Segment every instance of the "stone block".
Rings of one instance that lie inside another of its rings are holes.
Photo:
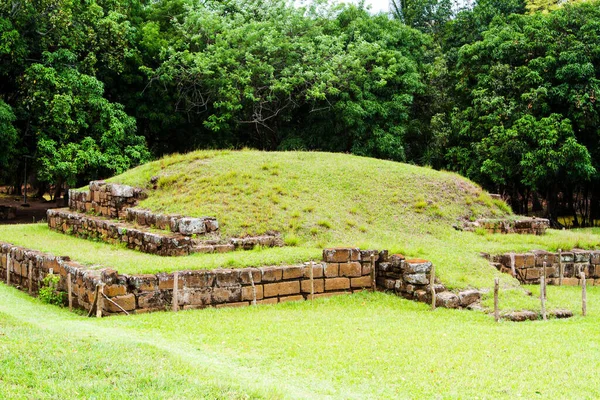
[[[146,309],[152,308],[150,309],[162,308],[166,307],[166,303],[160,292],[148,292],[137,295],[137,299],[139,308]]]
[[[404,272],[407,274],[425,274],[430,272],[432,267],[432,263],[430,261],[421,259],[410,259],[405,261],[404,268]]]
[[[162,273],[164,274],[159,274],[157,275],[158,281],[158,286],[159,290],[172,290],[173,288],[173,282],[174,284],[173,275],[171,274],[166,274]]]
[[[320,293],[324,291],[324,279],[314,279],[313,281],[314,293]],[[310,293],[311,291],[311,286],[310,279],[306,279],[301,281],[301,291],[304,293]]]
[[[356,248],[332,248],[328,249],[323,249],[323,261],[330,263],[339,263],[353,261],[360,261],[360,250]]]
[[[228,269],[219,269],[214,271],[216,278],[216,286],[223,287],[239,285],[241,281],[240,278],[240,270]]]
[[[458,294],[460,306],[462,307],[466,307],[473,303],[477,302],[481,300],[481,292],[477,290],[471,289],[472,290],[467,290],[463,291]]]
[[[280,300],[276,297],[272,297],[274,298],[261,299],[263,300],[257,301],[257,304],[266,305],[273,304],[277,304],[279,301]]]
[[[242,289],[242,300],[247,301],[252,301],[253,299],[253,295],[254,291],[252,286],[244,286]],[[256,292],[256,299],[259,300],[263,298],[264,297],[263,292],[263,286],[261,285],[255,285],[254,289]]]
[[[285,280],[301,278],[303,275],[304,271],[304,267],[302,266],[288,266],[283,268],[282,273],[282,279]]]
[[[371,273],[371,264],[369,263],[364,263],[363,261],[362,266],[362,275],[370,275]]]
[[[131,276],[128,280],[129,285],[133,286],[140,291],[144,292],[147,291],[153,291],[157,289],[158,280],[155,275],[148,274],[139,275]]]
[[[214,252],[218,253],[222,253],[231,252],[235,250],[235,246],[231,244],[216,244],[218,245],[214,245]]]
[[[328,291],[337,291],[347,289],[351,288],[350,287],[350,279],[348,278],[341,277],[339,278],[334,278],[326,279],[325,282],[325,290]]]
[[[291,296],[280,297],[278,302],[283,302],[296,301],[303,301],[305,300],[303,296],[301,295],[295,295]]]
[[[106,285],[104,289],[104,293],[109,297],[124,296],[127,292],[127,288],[123,285]]]
[[[376,250],[360,250],[360,260],[363,262],[371,262],[371,256],[373,256],[373,261],[376,262],[379,260],[379,252]]]
[[[179,276],[182,282],[181,282],[184,287],[193,288],[204,288],[213,286],[215,275],[219,275],[213,271],[199,271],[184,271],[179,273]]]
[[[459,296],[451,292],[443,292],[436,295],[436,306],[448,308],[458,308],[460,304]]]
[[[240,286],[235,287],[232,286],[228,287],[217,287],[213,288],[212,293],[212,303],[233,303],[241,301],[242,293],[242,287]]]
[[[206,233],[206,227],[204,219],[200,218],[192,218],[187,217],[179,219],[178,230],[182,235],[191,235],[196,234],[201,235]]]
[[[535,265],[535,258],[534,254],[528,253],[524,254],[516,254],[514,255],[515,263],[515,268],[527,268],[534,267]]]
[[[262,274],[261,276],[261,271],[257,268],[246,268],[242,270],[240,270],[240,279],[243,285],[249,285],[253,282],[256,284],[261,282]]]
[[[326,263],[324,267],[324,276],[329,278],[330,277],[335,277],[339,276],[339,264],[337,263]]]
[[[264,285],[264,297],[285,296],[287,295],[298,294],[300,293],[300,281],[286,281],[288,282],[283,282],[267,284]]]
[[[116,303],[126,311],[133,311],[136,307],[136,303],[135,296],[132,294],[122,296],[118,296],[111,299],[114,303]],[[111,302],[104,299],[104,305],[107,311],[114,313],[122,312],[116,305]]]
[[[262,274],[262,278],[261,278],[263,282],[271,282],[278,281],[282,279],[282,269],[278,267],[262,267],[264,268],[260,268]]]
[[[360,277],[362,274],[362,266],[360,262],[350,262],[348,263],[340,263],[339,266],[339,275],[345,277]]]
[[[401,254],[394,254],[389,256],[389,262],[393,268],[394,267],[400,268],[404,265],[402,265],[405,260],[405,256]]]
[[[186,289],[180,292],[179,303],[184,305],[188,304],[189,305],[200,306],[204,307],[210,305],[212,301],[212,288],[205,288],[203,289]]]
[[[362,276],[364,277],[351,278],[351,287],[354,288],[371,288],[372,286],[372,280],[370,276]]]
[[[590,261],[590,253],[587,251],[577,250],[573,250],[574,260],[575,263],[589,263]]]
[[[531,280],[536,280],[540,278],[540,269],[536,268],[528,268],[526,271],[526,280],[530,281]]]
[[[403,279],[407,282],[412,284],[421,285],[425,285],[429,283],[429,279],[425,273],[418,273],[416,274],[407,274],[403,275]]]
[[[323,277],[324,265],[321,263],[316,263],[312,265],[313,273],[313,278],[318,278]],[[311,269],[310,263],[307,265],[305,265],[304,270],[304,278],[310,278],[310,267]]]
[[[229,302],[228,303],[218,304],[215,305],[215,308],[235,307],[243,307],[251,305],[248,303],[250,302],[232,302],[234,303]]]
[[[562,283],[563,285],[568,286],[578,286],[579,284],[579,279],[577,278],[569,277],[565,277],[567,278],[563,278]]]

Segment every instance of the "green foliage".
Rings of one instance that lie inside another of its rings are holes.
[[[60,281],[60,276],[55,274],[50,273],[43,278],[39,292],[39,297],[42,302],[49,304],[63,306],[65,301],[65,293],[58,290],[58,285]]]

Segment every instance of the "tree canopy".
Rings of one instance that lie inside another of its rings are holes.
[[[470,9],[456,10],[451,0],[393,0],[391,14],[372,15],[363,5],[333,5],[317,0],[299,6],[287,0],[85,0],[15,0],[0,2],[0,146],[0,182],[19,186],[26,157],[33,159],[31,182],[76,185],[92,178],[105,177],[162,154],[202,148],[249,147],[271,150],[321,150],[346,152],[455,170],[508,197],[517,212],[530,212],[530,204],[544,202],[548,216],[585,209],[584,224],[600,216],[599,113],[597,98],[600,61],[600,5],[599,1],[480,0]]]

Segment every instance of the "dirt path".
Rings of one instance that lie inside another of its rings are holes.
[[[23,198],[19,196],[0,194],[0,205],[11,206],[17,207],[16,218],[9,220],[0,220],[0,225],[7,224],[12,224],[35,223],[46,219],[46,211],[51,208],[62,207],[62,200],[58,203],[35,199],[28,199],[29,207],[22,207]]]

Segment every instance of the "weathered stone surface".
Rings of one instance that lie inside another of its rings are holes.
[[[213,303],[223,303],[228,302],[228,303],[241,301],[242,293],[242,287],[240,286],[235,287],[217,287],[213,288],[212,293],[212,299]]]
[[[128,295],[114,297],[110,299],[115,303],[116,303],[126,311],[130,311],[135,310],[136,306],[135,296],[132,294],[126,294]],[[104,304],[107,311],[114,313],[122,312],[116,305],[109,301],[105,299]]]
[[[360,250],[356,248],[335,248],[331,249],[323,249],[323,260],[328,263],[340,263],[352,261],[360,261]]]
[[[252,286],[244,286],[242,289],[242,300],[247,301],[252,301],[254,298],[254,293],[256,293],[256,300],[260,300],[264,297],[263,290],[263,285],[254,285],[254,290]]]
[[[109,297],[113,297],[125,295],[127,292],[127,288],[123,285],[107,285],[104,289],[104,293]]]
[[[328,291],[332,291],[348,289],[350,288],[350,279],[348,278],[341,277],[339,278],[330,278],[325,280],[325,290]]]
[[[354,288],[371,288],[372,286],[372,280],[370,276],[365,276],[361,277],[351,278],[351,287]]]
[[[518,322],[520,322],[528,320],[537,320],[538,318],[538,313],[532,311],[526,310],[524,311],[518,311],[512,312],[506,315],[505,318],[511,321]]]
[[[326,263],[324,267],[324,276],[327,277],[335,277],[339,276],[339,264],[337,263]]]
[[[535,280],[540,278],[540,269],[534,268],[528,268],[526,274],[526,279],[529,280]]]
[[[403,276],[404,280],[409,283],[414,284],[421,285],[425,285],[429,283],[429,279],[425,273],[419,273],[417,274],[407,274]]]
[[[197,218],[186,217],[179,220],[178,229],[180,233],[185,235],[202,234],[206,233],[206,227],[203,219]]]
[[[405,261],[404,268],[404,272],[407,274],[423,274],[431,272],[432,264],[430,261],[419,259],[410,259]]]
[[[314,289],[314,293],[320,293],[324,291],[324,279],[314,279],[313,282]],[[306,279],[301,281],[301,291],[304,293],[310,293],[311,291],[311,284],[309,279]]]
[[[561,319],[573,317],[573,313],[571,310],[565,309],[555,309],[549,311],[549,315],[550,315],[556,318]]]
[[[458,296],[459,298],[459,302],[461,307],[466,307],[473,303],[477,302],[481,300],[481,292],[477,290],[471,289],[472,290],[467,290],[459,292]]]
[[[282,279],[286,280],[291,279],[296,279],[302,277],[304,272],[304,267],[302,266],[290,266],[285,268],[284,268],[282,272]]]
[[[305,298],[301,295],[295,295],[291,296],[287,296],[281,297],[279,298],[279,302],[299,301],[303,301],[304,299]]]
[[[314,263],[312,267],[313,271],[313,278],[318,278],[323,277],[324,265],[321,263]],[[304,266],[304,275],[302,275],[306,278],[310,278],[310,270],[311,266],[309,262],[309,264]]]
[[[458,308],[460,305],[460,301],[459,296],[451,292],[447,291],[436,295],[436,306],[448,308]]]
[[[278,281],[282,279],[282,269],[278,267],[262,267],[264,268],[260,268],[260,269],[262,273],[262,281],[265,282],[269,282]]]
[[[340,263],[339,268],[339,275],[345,277],[360,277],[362,274],[362,266],[360,262],[350,262],[348,263]]]
[[[216,285],[220,287],[233,286],[241,284],[240,275],[240,270],[228,269],[219,269],[214,271],[216,278]]]
[[[268,284],[264,284],[264,297],[285,296],[285,295],[300,294],[300,281],[287,281],[289,282],[272,283]]]

